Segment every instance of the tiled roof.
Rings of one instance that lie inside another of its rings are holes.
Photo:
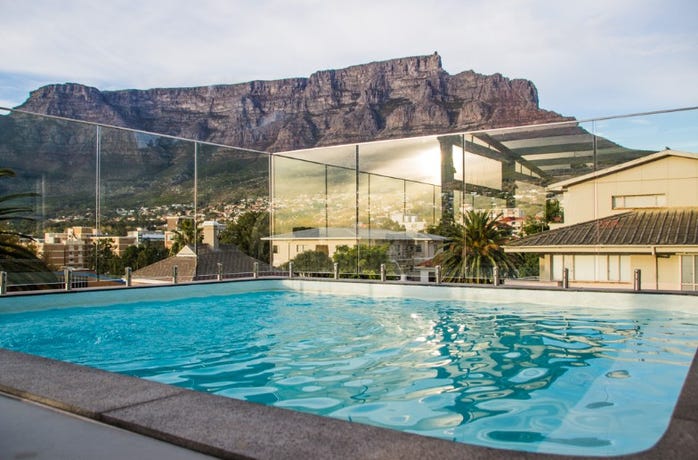
[[[517,248],[545,247],[556,246],[589,246],[593,245],[614,246],[636,246],[659,245],[673,246],[690,245],[698,245],[698,208],[667,208],[652,210],[637,210],[539,233],[514,241],[506,246],[511,250]]]
[[[257,260],[245,254],[233,245],[222,245],[216,250],[207,245],[198,246],[198,258],[187,255],[185,250],[176,255],[142,268],[132,273],[135,278],[167,279],[172,276],[174,266],[177,266],[179,280],[184,281],[194,280],[198,277],[214,276],[218,273],[218,263],[222,264],[223,274],[238,273],[252,273],[254,266],[254,262],[259,262],[259,271],[270,271],[270,266],[266,263]]]
[[[218,249],[214,250],[208,246],[199,247],[199,252],[197,270],[197,276],[208,276],[217,274],[218,269],[217,264],[221,262],[223,273],[251,273],[254,268],[254,262],[258,262],[260,272],[272,270],[269,264],[249,256],[241,251],[235,245],[220,245]]]

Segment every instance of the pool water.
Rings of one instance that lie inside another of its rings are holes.
[[[624,311],[468,302],[336,296],[284,291],[273,291],[210,297],[0,314],[0,347],[16,350],[224,396],[468,443],[529,451],[600,456],[631,453],[650,448],[664,433],[698,343],[698,315],[673,311],[633,310]]]

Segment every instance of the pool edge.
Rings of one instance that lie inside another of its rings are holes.
[[[0,348],[0,393],[32,401],[222,458],[418,458],[428,457],[493,459],[498,458],[544,459],[581,458],[569,455],[539,454],[490,448],[458,443],[281,409],[188,390],[90,368],[11,351]],[[386,297],[397,295],[414,295],[431,297],[439,287],[445,288],[440,295],[456,300],[492,300],[493,294],[506,301],[519,300],[535,291],[537,301],[546,298],[558,300],[561,293],[583,305],[596,302],[592,297],[599,292],[554,289],[529,289],[520,287],[462,286],[392,282],[387,283],[346,280],[316,280],[277,278],[262,279],[70,292],[55,292],[48,296],[50,307],[56,308],[79,297],[100,293],[123,300],[137,300],[145,295],[164,291],[171,295],[183,289],[200,296],[249,291],[244,285],[253,286],[253,290],[292,289],[303,292]],[[684,458],[698,451],[698,353],[693,359],[667,430],[654,447],[644,452],[614,457],[631,459]],[[637,307],[635,302],[640,299],[642,305],[656,303],[657,296],[646,292],[605,292],[604,303],[608,305],[608,294],[631,308]],[[698,297],[671,292],[661,295],[667,306],[675,306],[690,298],[692,303],[698,301]],[[0,298],[0,302],[12,306],[37,300],[37,295],[14,295]],[[211,423],[212,419],[220,421],[226,428]]]
[[[580,458],[567,455],[540,454],[483,447],[416,435],[212,395],[9,350],[0,349],[0,392],[56,408],[207,454],[223,458],[373,458],[377,459],[412,458],[543,459]],[[613,457],[629,459],[690,458],[698,449],[698,359],[695,355],[667,430],[655,446],[645,452]]]

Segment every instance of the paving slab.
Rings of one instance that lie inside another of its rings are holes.
[[[65,460],[91,460],[99,458],[101,460],[134,459],[169,460],[206,460],[212,457],[131,432],[28,402],[0,396],[0,459]]]
[[[181,393],[184,389],[108,372],[27,354],[0,349],[0,391],[92,418],[107,410],[132,405]]]

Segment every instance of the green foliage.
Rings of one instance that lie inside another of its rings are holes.
[[[148,241],[147,241],[137,246],[131,246],[127,247],[121,257],[121,263],[124,269],[130,266],[134,271],[152,264],[167,257],[169,252],[160,244],[154,244]]]
[[[443,246],[441,251],[434,261],[442,266],[442,276],[445,281],[469,281],[478,283],[485,282],[493,276],[493,267],[498,266],[501,276],[509,276],[517,273],[514,261],[509,255],[505,253],[502,246],[511,236],[512,231],[511,227],[499,221],[500,215],[493,217],[486,211],[471,210],[466,212],[464,225],[452,224],[441,229],[449,239]]]
[[[35,193],[22,193],[8,194],[0,196],[0,271],[8,272],[8,283],[16,284],[37,285],[47,284],[55,281],[47,265],[37,257],[34,251],[21,242],[21,238],[30,238],[12,228],[10,224],[17,221],[30,221],[34,219],[25,215],[32,212],[32,208],[21,204],[24,199],[36,197]],[[12,169],[0,168],[0,178],[12,178],[16,175]]]
[[[560,204],[559,200],[555,199],[550,199],[546,201],[545,208],[545,221],[559,223],[564,222],[564,212]]]
[[[334,262],[338,263],[338,268],[341,273],[354,273],[374,275],[380,273],[380,268],[381,264],[389,264],[388,245],[369,246],[361,244],[356,246],[351,246],[344,245],[337,247],[333,257]]]
[[[88,268],[94,271],[98,274],[108,274],[114,276],[120,277],[124,275],[126,267],[131,267],[134,271],[168,257],[168,251],[161,245],[149,243],[150,242],[143,243],[138,246],[130,246],[126,248],[123,254],[119,256],[113,251],[112,240],[100,239],[96,244],[92,246],[92,250],[88,257],[89,262]]]
[[[532,216],[527,216],[524,221],[522,228],[522,236],[526,236],[549,230],[549,226],[547,222],[539,218]]]
[[[241,251],[250,256],[262,261],[270,261],[270,246],[268,241],[262,241],[261,238],[269,236],[269,213],[264,211],[249,211],[240,215],[236,221],[228,224],[219,237],[220,244],[233,244]]]
[[[294,271],[310,273],[327,272],[333,271],[333,261],[325,252],[309,250],[299,254],[293,259]],[[288,263],[281,265],[280,269],[288,269]]]
[[[203,241],[203,233],[201,228],[196,226],[194,219],[185,219],[181,221],[179,230],[174,231],[175,235],[173,244],[170,250],[170,255],[175,255],[183,248],[188,245],[199,244]]]
[[[529,277],[538,277],[540,273],[539,254],[531,253],[523,253],[518,255],[517,262],[518,275],[520,278]]]

